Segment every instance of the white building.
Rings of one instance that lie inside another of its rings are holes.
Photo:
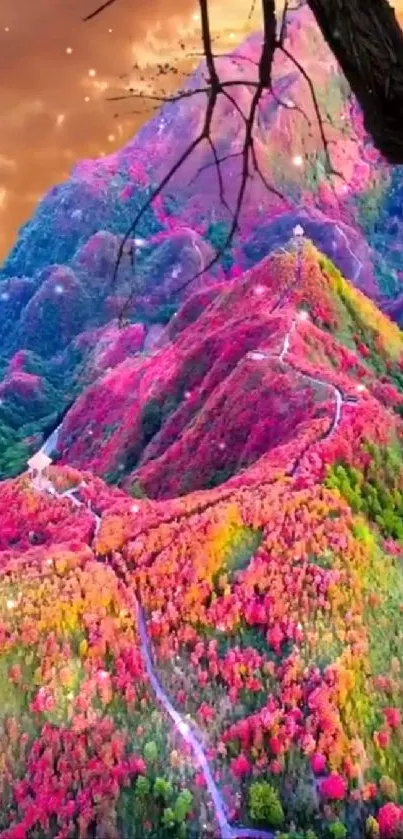
[[[28,473],[30,478],[36,485],[40,489],[44,488],[46,482],[46,478],[44,475],[45,470],[51,465],[52,459],[45,453],[41,450],[40,450],[32,456],[28,461]]]

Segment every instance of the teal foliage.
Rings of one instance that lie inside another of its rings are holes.
[[[215,251],[219,251],[224,247],[230,231],[230,223],[223,221],[216,221],[210,223],[204,238],[211,244]],[[218,261],[221,264],[225,271],[229,271],[233,267],[234,259],[231,246],[227,246],[224,250]]]

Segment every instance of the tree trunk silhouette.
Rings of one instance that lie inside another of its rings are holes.
[[[403,33],[393,10],[387,0],[306,0],[328,45],[337,59],[363,112],[365,128],[372,137],[376,147],[390,164],[403,164]],[[276,45],[273,28],[274,0],[261,0],[264,37],[264,47],[260,67],[260,79],[264,87],[271,70],[273,56]],[[91,19],[113,4],[118,0],[106,0],[84,19]],[[208,0],[198,0],[202,11],[208,6]]]
[[[391,164],[403,164],[403,34],[394,12],[386,0],[306,0],[325,39],[336,58],[363,112],[365,128],[372,137],[375,145]]]

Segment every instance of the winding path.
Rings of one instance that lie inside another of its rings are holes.
[[[145,612],[136,595],[132,592],[133,602],[140,642],[140,649],[148,678],[157,700],[167,713],[184,741],[191,749],[195,759],[204,777],[213,807],[219,831],[220,839],[274,839],[274,834],[270,831],[231,825],[228,820],[225,801],[214,779],[205,751],[194,725],[190,726],[175,708],[160,682],[153,661],[153,655],[147,629]],[[328,381],[313,377],[301,371],[287,359],[292,337],[300,321],[307,319],[307,314],[301,311],[294,319],[286,335],[280,353],[274,356],[262,351],[252,351],[245,356],[257,361],[276,358],[280,363],[287,366],[301,377],[315,384],[328,388],[333,392],[335,400],[335,409],[331,425],[321,439],[325,439],[335,432],[339,425],[344,404],[351,404],[358,401],[353,398],[344,398],[339,388]],[[94,535],[95,539],[101,524],[101,518],[89,505],[85,505],[77,498],[76,494],[85,482],[60,494],[52,485],[44,487],[44,491],[61,498],[67,498],[76,506],[85,506],[91,513],[95,521]],[[301,275],[301,249],[298,244],[296,276],[291,285],[281,297],[275,308],[282,304],[293,286],[299,282]],[[42,446],[42,451],[47,454],[54,450],[58,440],[59,426]],[[293,473],[298,467],[305,450],[297,459]]]
[[[299,322],[305,321],[309,319],[309,314],[302,309],[292,322],[290,328],[285,336],[281,351],[277,354],[270,354],[259,350],[248,353],[246,357],[256,361],[272,359],[276,359],[293,371],[296,375],[307,380],[314,384],[330,389],[334,395],[335,403],[335,408],[332,422],[322,440],[331,436],[338,428],[342,415],[342,407],[346,404],[357,404],[358,399],[351,397],[344,398],[342,392],[337,386],[326,380],[311,376],[301,370],[285,358],[289,352],[292,337],[296,330]],[[302,264],[302,234],[300,233],[296,236],[297,246],[297,256],[296,275],[294,280],[281,296],[279,302],[273,307],[272,313],[281,306],[290,292],[301,280]],[[299,466],[300,459],[297,462]]]
[[[168,714],[182,738],[191,749],[196,761],[202,772],[213,805],[216,821],[219,828],[220,839],[274,839],[274,834],[270,831],[239,826],[235,827],[230,824],[227,817],[225,801],[215,781],[203,746],[194,727],[189,725],[175,708],[160,682],[156,673],[153,661],[150,640],[147,632],[145,612],[134,593],[132,593],[134,613],[136,614],[141,653],[148,678],[157,700]],[[77,498],[76,494],[81,487],[85,486],[85,481],[77,486],[60,493],[52,486],[46,485],[42,491],[49,493],[52,497],[67,498],[77,507],[85,507],[92,514],[95,523],[94,534],[95,539],[101,524],[101,518],[89,505],[85,505]]]

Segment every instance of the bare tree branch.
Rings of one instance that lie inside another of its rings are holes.
[[[257,69],[257,80],[230,79],[225,81],[220,79],[216,61],[229,55],[214,53],[209,17],[209,0],[199,0],[203,54],[206,65],[206,85],[184,89],[172,95],[131,91],[126,95],[111,97],[109,101],[141,100],[164,104],[175,103],[202,94],[206,96],[206,109],[202,128],[154,189],[136,215],[120,244],[112,281],[115,286],[120,262],[127,243],[148,210],[184,164],[202,143],[206,142],[211,150],[212,160],[200,166],[190,184],[204,171],[211,166],[216,168],[220,201],[231,218],[229,230],[224,242],[206,266],[174,291],[178,293],[216,265],[231,244],[238,228],[248,182],[254,173],[259,177],[266,190],[283,202],[287,201],[278,189],[270,184],[260,166],[254,136],[257,116],[264,92],[269,91],[279,106],[300,113],[311,129],[311,120],[298,103],[289,104],[277,94],[272,82],[273,63],[276,50],[280,50],[299,72],[308,85],[326,161],[326,174],[344,179],[331,163],[330,146],[335,141],[327,138],[324,126],[327,122],[323,118],[312,80],[303,65],[285,45],[288,12],[293,9],[286,0],[278,36],[275,6],[275,0],[260,0],[263,29],[262,48],[257,62],[248,56],[230,55],[233,61],[250,61]],[[357,45],[365,29],[357,34],[350,32],[343,46],[337,50],[333,42],[340,40],[340,33],[329,29],[332,21],[340,24],[340,14],[346,10],[346,0],[307,0],[327,40],[341,64],[349,81],[353,85],[339,54],[346,60],[346,52],[350,57],[350,75],[358,72],[360,57]],[[244,132],[242,150],[219,156],[212,134],[213,119],[217,103],[221,96],[227,98],[242,119]],[[384,82],[390,91],[397,63],[397,45],[403,46],[403,35],[399,29],[401,40],[397,37],[393,24],[394,14],[386,14],[387,0],[376,0],[382,10],[379,16],[374,12],[368,15],[378,42],[381,38],[380,20],[387,20],[389,25],[384,51],[393,67],[384,77]],[[236,157],[242,158],[240,179],[232,211],[226,199],[222,167],[225,162]],[[348,18],[360,27],[360,15],[365,15],[370,5],[369,0],[347,0],[351,7]],[[237,87],[250,88],[251,94],[250,106],[245,114],[232,93]],[[118,0],[107,0],[85,19],[93,18]],[[134,282],[134,288],[120,315],[126,316],[138,290]],[[133,266],[135,270],[135,243],[132,244]],[[253,0],[249,16],[253,15],[257,0]],[[159,74],[167,72],[165,64],[159,66]],[[403,50],[400,63],[403,74]],[[367,52],[373,51],[373,41]]]
[[[118,0],[106,0],[103,4],[98,7],[91,13],[82,19],[85,23],[86,22],[96,17],[97,16],[107,8],[113,5]]]
[[[403,164],[403,33],[388,0],[307,0],[325,39],[338,61],[349,84],[363,111],[365,126],[378,149],[391,164]]]

